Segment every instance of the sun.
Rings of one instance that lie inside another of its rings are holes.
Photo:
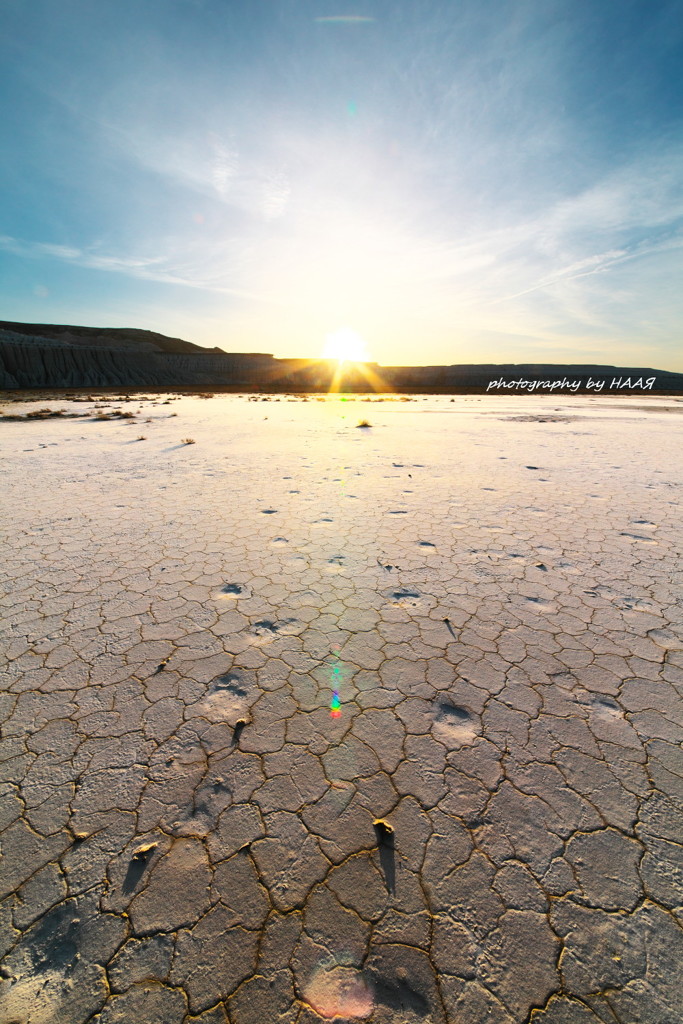
[[[343,327],[327,335],[323,352],[323,358],[336,360],[340,363],[347,362],[362,362],[367,360],[368,356],[367,346],[365,341],[360,334],[348,327]]]

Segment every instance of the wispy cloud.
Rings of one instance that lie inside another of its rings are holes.
[[[283,172],[276,172],[264,181],[263,214],[268,221],[282,217],[287,207],[291,193],[291,187],[287,175]]]
[[[238,173],[239,163],[239,154],[235,149],[229,148],[224,144],[218,136],[211,134],[210,143],[214,151],[214,156],[211,166],[211,182],[219,197],[223,198],[228,194],[232,182]]]
[[[85,268],[123,274],[135,278],[207,291],[261,303],[271,301],[268,297],[245,290],[229,287],[206,279],[196,272],[183,273],[173,268],[168,258],[160,256],[152,257],[141,257],[123,256],[35,241],[28,241],[0,235],[0,249],[24,258],[35,259],[55,259]]]
[[[624,345],[677,344],[683,240],[683,147],[672,130],[679,112],[645,107],[640,95],[657,96],[666,75],[654,72],[658,50],[620,24],[620,39],[630,54],[645,54],[631,69],[624,56],[618,76],[608,50],[615,23],[601,5],[571,5],[428,3],[394,0],[373,29],[378,6],[342,0],[337,8],[271,1],[274,17],[255,19],[246,5],[230,5],[230,32],[221,5],[205,4],[197,18],[189,5],[138,5],[135,34],[120,34],[113,0],[61,10],[39,0],[42,20],[14,4],[25,43],[11,73],[24,107],[7,111],[19,143],[8,176],[21,185],[0,246],[7,255],[118,275],[121,297],[141,292],[125,286],[125,277],[176,286],[175,309],[212,307],[198,318],[198,329],[215,314],[218,321],[278,337],[285,319],[315,338],[346,322],[388,353],[397,345],[405,362],[417,339],[422,357],[437,361],[465,355],[466,346],[508,356],[526,346],[608,351]],[[76,301],[92,287],[91,278],[75,270],[67,279]],[[101,45],[103,23],[111,28],[111,45]],[[271,306],[294,315],[268,317]],[[205,293],[193,301],[183,288]]]
[[[593,255],[556,270],[538,281],[529,287],[510,295],[502,296],[494,302],[503,303],[539,291],[551,288],[555,285],[601,274],[626,262],[651,256],[661,253],[683,249],[683,236],[681,238],[654,245],[646,244],[636,246],[631,250],[614,250]]]

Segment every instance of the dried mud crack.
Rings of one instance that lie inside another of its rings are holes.
[[[132,447],[109,426],[65,417],[3,424],[13,534],[3,559],[0,848],[0,1021],[21,1024],[314,1024],[329,1020],[397,1024],[672,1024],[681,1019],[677,978],[683,958],[683,618],[680,605],[680,453],[668,419],[635,411],[598,418],[586,399],[567,400],[563,416],[544,416],[532,399],[486,399],[465,409],[445,444],[447,398],[406,405],[374,405],[372,434],[334,428],[323,404],[271,403],[268,424],[244,398],[179,399],[183,427],[201,442],[178,458],[176,420],[154,422],[147,446]],[[26,433],[38,429],[45,447],[26,451]],[[592,411],[589,434],[566,431]],[[629,431],[637,440],[627,461],[622,456]]]

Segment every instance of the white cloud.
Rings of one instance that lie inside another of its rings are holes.
[[[290,199],[291,187],[287,176],[283,171],[268,177],[264,183],[263,214],[267,221],[279,218],[284,214]]]
[[[217,135],[212,134],[209,139],[214,152],[214,157],[211,167],[211,182],[219,197],[223,198],[228,194],[232,182],[238,173],[239,163],[239,153],[234,149],[228,148]]]

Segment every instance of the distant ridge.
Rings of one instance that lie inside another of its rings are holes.
[[[329,391],[336,366],[326,360],[276,359],[270,354],[227,352],[218,347],[208,349],[190,342],[151,331],[132,328],[106,328],[0,321],[0,389],[130,387],[232,390]],[[683,394],[683,374],[649,368],[591,364],[513,363],[503,364],[458,364],[447,366],[383,366],[367,364],[376,387],[372,387],[360,369],[347,368],[341,383],[344,390],[357,391],[388,390],[423,393],[562,394],[581,392],[600,394]],[[549,387],[553,382],[567,380],[567,387]],[[532,382],[547,382],[548,387],[531,386]],[[604,381],[602,388],[590,387],[597,381]]]
[[[152,331],[133,328],[97,328],[67,325],[41,324],[29,324],[14,322],[0,321],[0,341],[5,331],[38,339],[52,339],[63,345],[72,345],[119,350],[130,350],[175,353],[193,353],[222,352],[220,348],[207,349],[179,338],[171,337]]]

